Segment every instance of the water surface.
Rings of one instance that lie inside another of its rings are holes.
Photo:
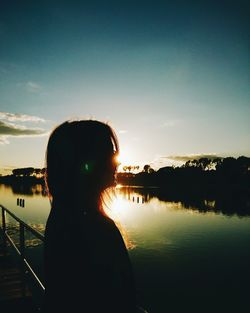
[[[243,205],[241,200],[228,203],[219,199],[188,199],[174,200],[156,189],[124,187],[116,189],[116,195],[108,205],[112,215],[121,225],[128,242],[129,250],[136,278],[139,302],[152,313],[179,312],[211,312],[246,312],[250,282],[249,276],[250,260],[249,244],[250,240],[250,227],[249,204]],[[45,193],[40,185],[22,188],[15,188],[8,186],[0,185],[0,203],[7,207],[15,214],[40,232],[44,232],[45,225],[50,209],[50,205]],[[36,252],[40,242],[30,239],[29,255],[39,268],[39,261],[42,257],[41,252]],[[17,206],[17,198],[25,199],[25,207]]]

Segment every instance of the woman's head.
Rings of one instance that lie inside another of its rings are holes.
[[[99,197],[104,190],[114,184],[115,180],[115,174],[117,166],[116,156],[118,152],[118,142],[115,134],[111,127],[101,122],[93,120],[81,120],[79,121],[67,121],[57,127],[51,134],[48,142],[46,160],[46,181],[48,190],[53,200],[66,200],[79,195],[90,197]]]

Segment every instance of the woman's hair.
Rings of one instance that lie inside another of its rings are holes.
[[[49,195],[52,199],[52,207],[54,202],[61,203],[67,203],[81,195],[83,199],[87,200],[93,197],[100,199],[101,195],[105,189],[114,185],[117,166],[116,156],[119,151],[117,138],[114,132],[110,126],[99,121],[93,120],[80,120],[78,121],[67,121],[56,127],[50,136],[47,147],[46,158],[46,184]]]

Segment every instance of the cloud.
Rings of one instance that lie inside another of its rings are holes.
[[[0,143],[2,144],[6,144],[8,143],[8,139],[6,139],[10,136],[14,137],[18,137],[37,136],[46,135],[47,133],[44,129],[38,128],[29,128],[24,126],[11,123],[3,122],[5,121],[0,121]]]
[[[12,122],[17,122],[15,121],[22,122],[44,122],[46,121],[42,118],[35,116],[28,115],[24,114],[14,113],[4,112],[0,112],[0,120],[6,120]]]
[[[221,157],[215,154],[216,153],[212,153],[210,154],[194,154],[184,155],[166,156],[165,156],[161,158],[166,159],[173,160],[179,162],[185,162],[191,160],[197,160],[201,158],[205,158],[212,159],[220,158]]]
[[[33,127],[29,127],[22,125],[16,124],[16,122],[44,122],[46,121],[42,118],[35,116],[28,115],[24,114],[14,113],[4,112],[0,112],[0,144],[9,144],[8,137],[19,137],[38,136],[42,136],[47,134],[47,131],[41,128]]]
[[[0,145],[7,144],[9,144],[9,142],[7,138],[7,136],[1,136],[0,134]]]
[[[32,93],[45,94],[44,91],[44,90],[43,86],[37,83],[38,82],[31,81],[28,81],[24,82],[18,82],[16,85],[16,86],[21,88],[22,90],[26,90],[27,92]]]
[[[169,166],[180,166],[190,160],[197,160],[201,158],[205,158],[212,159],[221,158],[221,157],[214,153],[210,153],[206,154],[205,153],[201,153],[199,154],[179,155],[164,156],[162,155],[156,155],[154,159],[150,162],[148,163],[156,170],[162,167]]]
[[[38,84],[34,82],[30,81],[29,81],[25,83],[26,90],[30,92],[35,93],[40,92],[42,89],[42,87]]]
[[[168,120],[164,122],[164,123],[159,126],[161,128],[165,128],[174,127],[178,125],[178,123],[179,125],[181,121],[178,119],[171,119],[173,120]]]

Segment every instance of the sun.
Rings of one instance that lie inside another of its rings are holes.
[[[125,149],[121,149],[121,150],[117,156],[116,155],[116,159],[119,165],[118,168],[118,170],[120,170],[124,167],[123,166],[133,165],[134,163],[133,158],[128,149],[126,147]]]

